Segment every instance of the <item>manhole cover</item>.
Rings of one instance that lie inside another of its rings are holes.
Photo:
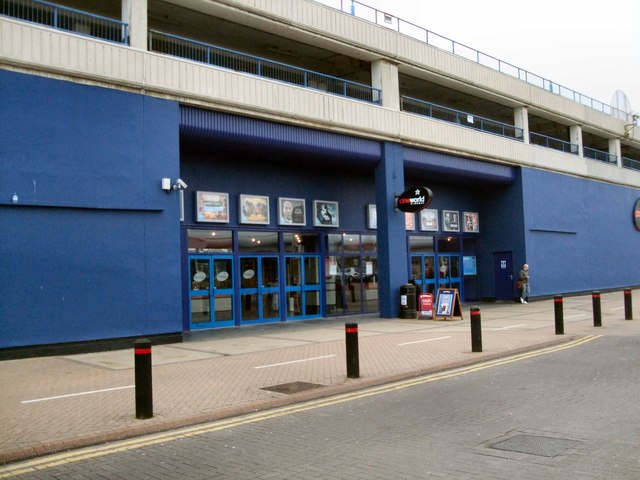
[[[558,438],[539,436],[524,434],[520,434],[492,445],[490,448],[507,451],[547,457],[555,457],[561,454],[567,450],[578,446],[581,442],[573,440]]]
[[[283,384],[266,387],[262,387],[261,389],[275,392],[279,393],[290,394],[297,393],[314,389],[323,387],[324,385],[305,382],[292,382]]]

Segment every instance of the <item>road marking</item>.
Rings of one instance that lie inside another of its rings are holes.
[[[303,359],[286,362],[258,366],[252,367],[255,369],[259,369],[275,367],[280,366],[306,362],[311,361],[335,357],[337,355],[325,355],[327,356],[322,356]]]
[[[398,346],[402,346],[420,343],[433,341],[447,339],[451,338],[451,336],[447,336],[445,337],[440,337],[428,339],[421,340],[403,343],[398,344]]]
[[[493,328],[490,330],[496,331],[509,329],[514,328],[523,327],[527,325],[525,324],[517,324],[519,325],[504,326],[506,327]]]
[[[579,314],[563,317],[566,319],[575,318],[585,316],[588,314],[584,313],[583,314]]]
[[[142,437],[43,457],[32,460],[0,467],[0,479],[42,470],[53,467],[142,448],[150,446],[260,422],[324,407],[331,406],[403,389],[414,386],[464,375],[567,349],[578,346],[602,337],[603,336],[588,336],[562,344],[511,356],[414,378],[357,391],[315,400],[233,418]]]
[[[621,310],[625,308],[626,307],[618,307],[616,308],[611,308],[610,310],[612,311]]]
[[[28,404],[47,401],[73,397],[101,393],[121,390],[134,388],[134,385],[130,385],[128,386],[116,387],[105,389],[81,392],[56,396],[27,400],[21,401],[21,404]]]

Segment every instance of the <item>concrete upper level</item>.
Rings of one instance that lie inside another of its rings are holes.
[[[640,170],[623,167],[622,157],[640,165],[640,127],[630,128],[629,121],[603,112],[374,23],[309,0],[85,0],[67,0],[58,3],[127,22],[130,34],[130,45],[113,43],[0,15],[0,67],[165,97],[186,104],[410,145],[501,163],[546,169],[640,188]],[[246,73],[149,50],[149,30],[185,38],[381,89],[382,104],[365,102]],[[403,99],[409,98],[513,126],[524,131],[521,139],[494,135],[478,129],[404,111]],[[561,140],[578,147],[573,154],[532,143],[533,133]],[[583,157],[584,147],[610,153],[613,162],[598,161]]]

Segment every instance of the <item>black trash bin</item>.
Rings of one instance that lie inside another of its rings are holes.
[[[411,284],[406,284],[401,286],[400,291],[400,318],[407,319],[415,319],[417,314],[416,307],[416,286]]]

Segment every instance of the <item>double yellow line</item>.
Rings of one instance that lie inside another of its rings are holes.
[[[200,425],[123,441],[114,442],[103,446],[89,447],[74,451],[56,454],[2,467],[0,467],[0,478],[6,478],[99,457],[137,449],[145,447],[260,422],[293,414],[352,401],[399,390],[414,386],[468,374],[495,367],[578,346],[602,337],[598,336],[586,336],[563,344],[489,361],[392,383],[357,391],[283,407],[272,410],[250,414]]]

